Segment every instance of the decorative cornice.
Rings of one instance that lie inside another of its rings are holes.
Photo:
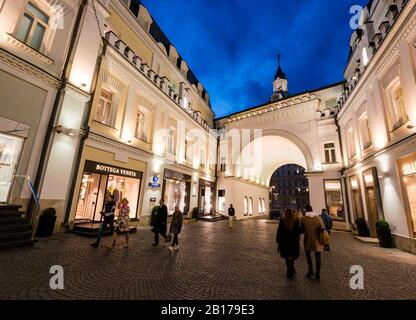
[[[78,88],[71,84],[68,84],[65,90],[71,96],[86,103],[91,100],[91,95],[84,91]]]
[[[11,35],[9,34],[4,34],[4,37],[7,42],[17,48],[21,50],[35,58],[47,65],[50,66],[54,64],[54,61],[46,56],[35,50],[26,44],[17,39]]]
[[[8,65],[14,69],[36,78],[37,79],[45,83],[52,88],[59,89],[61,81],[46,72],[35,66],[13,55],[1,48],[0,49],[0,61]]]

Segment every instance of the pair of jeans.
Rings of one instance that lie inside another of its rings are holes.
[[[174,247],[174,246],[179,244],[178,234],[176,233],[175,232],[172,243],[172,247]]]
[[[306,251],[306,256],[308,264],[308,272],[311,276],[312,275],[314,274],[313,267],[312,256],[310,251]],[[320,276],[321,266],[321,253],[319,252],[315,252],[316,268],[316,275]]]
[[[233,228],[234,226],[233,221],[234,223],[234,216],[229,216],[229,228]]]
[[[114,231],[114,215],[112,215],[104,217],[104,219],[101,225],[98,235],[96,244],[99,245],[100,242],[103,235],[104,231],[107,227],[107,225],[110,229],[112,234]]]

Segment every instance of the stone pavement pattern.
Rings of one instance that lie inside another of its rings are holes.
[[[285,277],[285,264],[276,254],[275,235],[278,225],[262,220],[237,222],[235,230],[227,230],[227,220],[215,223],[199,222],[185,225],[180,238],[180,251],[170,254],[166,247],[151,247],[153,235],[149,230],[139,230],[138,234],[131,236],[131,247],[127,250],[118,248],[111,251],[105,248],[93,249],[89,246],[92,240],[69,234],[60,234],[36,244],[34,248],[11,249],[0,252],[0,299],[153,299],[160,300],[237,299],[248,300],[337,299],[416,299],[416,256],[396,250],[388,250],[354,240],[352,234],[334,233],[332,240],[332,251],[324,254],[321,283],[306,278],[306,261],[303,254],[297,262],[298,273],[295,279],[288,281]],[[52,265],[62,265],[65,273],[65,290],[54,291],[49,288],[49,270]],[[354,291],[349,288],[350,268],[354,265],[361,265],[365,271],[365,290]],[[111,240],[105,237],[103,245]]]

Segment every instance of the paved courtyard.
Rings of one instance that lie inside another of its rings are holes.
[[[166,247],[152,247],[153,233],[143,229],[131,237],[131,247],[127,250],[118,248],[111,251],[105,248],[93,249],[89,246],[92,240],[69,234],[60,234],[36,244],[34,248],[12,249],[0,252],[0,299],[155,299],[160,300],[193,299],[220,299],[269,300],[294,299],[416,299],[416,256],[396,250],[381,249],[372,244],[365,244],[355,240],[351,234],[334,232],[332,240],[332,251],[323,256],[322,279],[320,283],[306,278],[306,262],[303,256],[297,261],[298,276],[291,281],[286,280],[284,263],[276,254],[275,236],[277,225],[263,220],[238,222],[235,230],[228,230],[226,221],[214,223],[200,222],[185,225],[180,240],[180,251],[170,254]],[[49,288],[49,270],[52,265],[60,265],[64,268],[65,290],[54,291]],[[356,291],[349,288],[350,268],[354,265],[361,265],[365,271],[365,289]],[[102,243],[109,243],[107,237]]]

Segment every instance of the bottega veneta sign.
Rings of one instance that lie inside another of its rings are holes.
[[[142,177],[142,172],[137,171],[129,169],[118,167],[100,163],[98,163],[91,161],[86,161],[85,166],[85,171],[94,173],[107,174],[121,176],[139,179],[143,178]]]

